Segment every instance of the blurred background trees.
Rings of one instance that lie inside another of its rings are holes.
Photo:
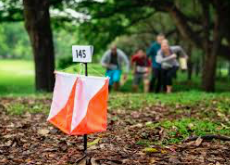
[[[219,68],[229,69],[230,51],[230,22],[227,16],[230,12],[230,1],[204,0],[193,0],[189,1],[179,0],[88,0],[44,0],[40,1],[36,0],[0,0],[0,58],[13,58],[34,59],[36,71],[36,90],[52,91],[54,81],[53,72],[55,68],[55,53],[57,59],[66,63],[71,62],[71,45],[76,44],[91,44],[95,46],[95,60],[97,61],[110,44],[115,43],[130,56],[134,53],[137,48],[147,49],[158,33],[164,33],[169,40],[171,45],[179,45],[183,46],[190,57],[189,62],[188,79],[191,79],[192,72],[196,75],[202,74],[202,86],[205,91],[214,91],[215,87],[215,79],[220,73],[218,72]],[[23,21],[27,31],[30,37],[27,36],[24,28],[23,30]],[[29,37],[32,47],[29,46]],[[63,67],[67,66],[64,63]],[[32,58],[32,51],[34,55]]]

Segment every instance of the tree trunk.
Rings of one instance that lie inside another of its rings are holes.
[[[217,77],[220,78],[222,77],[222,67],[223,63],[219,62],[217,64]]]
[[[195,64],[195,71],[196,77],[198,77],[200,73],[201,68],[200,70],[201,67],[200,64],[200,60],[197,60]]]
[[[193,66],[192,59],[191,61],[192,55],[192,45],[190,44],[189,43],[187,51],[189,55],[188,62],[188,68],[187,73],[188,77],[188,81],[192,80]]]
[[[230,77],[230,63],[229,61],[228,68],[228,77]]]
[[[23,0],[24,11],[25,25],[27,31],[29,35],[31,43],[33,50],[35,65],[35,74],[36,90],[39,91],[52,91],[54,86],[54,61],[54,49],[53,45],[52,32],[50,24],[49,4],[49,0]]]
[[[222,37],[221,20],[220,14],[215,15],[214,20],[213,38],[213,42],[212,43],[209,39],[211,34],[210,33],[208,29],[209,29],[210,23],[210,6],[207,1],[200,1],[202,7],[203,13],[203,27],[205,39],[204,38],[203,47],[205,52],[204,63],[202,79],[202,86],[206,92],[213,92],[215,89],[215,79],[216,73],[217,59],[217,55],[220,49],[220,45]],[[217,3],[217,8],[220,8],[220,4],[216,1],[214,2]]]
[[[193,66],[193,64],[190,58],[188,61],[188,72],[187,70],[188,77],[188,81],[192,80]]]
[[[215,78],[217,59],[217,55],[215,54],[211,54],[211,55],[207,53],[206,52],[204,61],[203,65],[202,82],[202,86],[205,91],[210,92],[214,92],[215,88]]]

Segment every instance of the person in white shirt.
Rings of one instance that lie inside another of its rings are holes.
[[[188,58],[188,57],[184,50],[179,46],[169,46],[168,41],[169,40],[163,40],[161,44],[161,48],[158,52],[156,57],[156,61],[161,64],[162,72],[162,82],[164,87],[166,87],[166,91],[167,93],[171,93],[172,91],[172,81],[173,79],[176,75],[176,73],[179,67],[179,63],[177,59],[177,53],[180,53],[182,57]]]

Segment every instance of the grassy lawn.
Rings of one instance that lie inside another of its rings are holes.
[[[143,94],[142,92],[136,93],[131,93],[132,75],[130,74],[129,78],[125,85],[121,89],[122,92],[112,92],[109,97],[109,112],[116,115],[111,118],[111,120],[128,120],[119,116],[120,111],[124,111],[131,123],[134,125],[139,123],[136,121],[132,121],[130,118],[134,112],[140,115],[140,116],[144,114],[147,116],[153,112],[156,112],[156,115],[162,115],[159,119],[155,120],[143,117],[143,120],[139,121],[145,129],[144,130],[145,133],[158,128],[163,128],[168,136],[160,144],[177,143],[191,135],[219,134],[226,135],[230,135],[230,124],[229,120],[230,114],[230,92],[221,92],[230,89],[228,81],[221,79],[223,80],[217,82],[217,93],[208,93],[202,92],[199,88],[200,79],[196,79],[191,82],[186,81],[186,73],[179,73],[176,81],[175,82],[175,91],[177,92],[168,95],[164,94]],[[34,89],[34,79],[33,62],[23,61],[0,60],[0,95],[6,98],[11,99],[10,104],[6,104],[7,109],[10,114],[15,114],[20,115],[29,112],[33,113],[42,112],[48,114],[50,106],[51,94],[39,93],[35,94]],[[89,64],[89,75],[104,76],[104,70],[99,64]],[[77,64],[79,65],[74,65],[62,71],[73,73],[84,73],[84,66]],[[139,145],[149,146],[154,143],[159,143],[159,141],[150,140],[143,137],[135,142]],[[47,99],[49,101],[44,103]]]
[[[35,92],[34,87],[34,67],[33,63],[29,61],[13,60],[2,60],[1,58],[0,63],[0,95],[23,95],[32,94]]]
[[[34,83],[34,65],[32,61],[12,60],[0,60],[0,95],[6,95],[4,96],[15,95],[26,95],[30,94],[31,95],[35,94]],[[174,82],[174,91],[180,95],[181,93],[189,91],[189,94],[192,90],[192,93],[188,95],[193,95],[193,93],[197,91],[201,91],[200,86],[200,78],[194,76],[192,81],[187,81],[187,74],[179,71],[177,77],[177,78]],[[88,71],[89,75],[100,76],[104,76],[105,70],[98,64],[88,64]],[[230,83],[227,82],[230,81],[226,78],[220,78],[216,83],[216,91],[219,92],[230,91]],[[84,74],[84,65],[77,64],[69,67],[61,71],[72,73]],[[122,92],[130,93],[132,90],[132,81],[133,77],[130,72],[127,82],[121,88]],[[141,94],[143,92],[140,90]]]

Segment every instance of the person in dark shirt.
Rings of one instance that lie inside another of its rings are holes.
[[[144,92],[146,92],[147,93],[149,89],[149,76],[151,63],[149,59],[147,57],[145,53],[141,48],[140,50],[138,50],[136,54],[132,56],[131,62],[131,66],[133,67],[134,80],[133,81],[133,90],[136,92],[138,89],[138,87],[143,80],[144,88]]]
[[[165,38],[163,34],[158,34],[160,35],[157,35],[156,41],[152,43],[152,44],[148,50],[147,52],[147,56],[151,59],[152,63],[152,75],[150,83],[150,92],[151,92],[155,91],[156,93],[160,92],[162,84],[161,81],[161,64],[160,64],[156,61],[156,57],[157,53],[161,48],[161,43]]]

